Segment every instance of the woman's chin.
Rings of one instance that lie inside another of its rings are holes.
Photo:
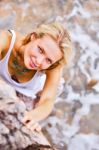
[[[31,70],[33,68],[28,64],[30,63],[24,62],[24,64],[26,68]]]

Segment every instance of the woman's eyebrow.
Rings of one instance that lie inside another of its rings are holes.
[[[45,49],[41,46],[39,46],[44,52],[45,53],[46,53]]]
[[[45,49],[41,46],[39,47],[45,52],[43,53],[47,54]],[[51,59],[53,58],[47,57],[53,62],[55,62]]]

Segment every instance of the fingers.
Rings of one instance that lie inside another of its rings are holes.
[[[29,129],[33,131],[36,130],[34,131],[40,132],[41,130],[41,125],[40,127],[39,123],[34,123],[34,121],[32,120],[27,120],[27,118],[24,118],[24,125]]]
[[[31,128],[31,129],[36,131],[39,132],[41,131],[41,126],[37,123],[35,123]]]
[[[24,117],[23,121],[22,119],[23,124],[26,124],[30,122],[29,118],[27,116],[25,117]]]
[[[30,118],[32,118],[30,113],[28,112],[26,112],[24,117],[22,121],[25,126],[29,129],[33,131],[34,130],[38,132],[41,131],[41,125],[40,127],[39,123],[35,123],[35,121]]]
[[[40,127],[39,123],[34,123],[32,120],[30,123],[26,124],[26,127],[31,130],[34,131],[34,130],[38,132],[42,131],[41,130],[41,125]]]
[[[26,124],[30,122],[31,120],[29,113],[29,112],[26,111],[24,115],[23,121],[22,119],[23,124]]]
[[[35,127],[36,122],[35,124],[33,120],[32,120],[27,123],[26,124],[27,128],[30,128],[31,129],[33,125]]]

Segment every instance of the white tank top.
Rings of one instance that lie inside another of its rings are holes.
[[[8,61],[12,50],[16,39],[16,35],[14,31],[15,30],[10,30],[12,34],[12,37],[10,46],[6,55],[0,62],[0,76],[2,76],[8,83],[9,84],[15,88],[15,90],[29,97],[36,98],[36,94],[43,89],[45,82],[46,78],[46,74],[43,72],[37,71],[31,80],[27,82],[23,83],[18,83],[12,79],[9,73],[8,68]]]

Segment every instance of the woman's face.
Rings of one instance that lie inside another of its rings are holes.
[[[48,68],[53,64],[62,58],[63,54],[58,45],[51,37],[47,35],[42,37],[43,38],[35,38],[33,34],[31,37],[31,41],[27,44],[25,45],[24,50],[24,61],[25,65],[28,69],[39,70],[43,70]]]

